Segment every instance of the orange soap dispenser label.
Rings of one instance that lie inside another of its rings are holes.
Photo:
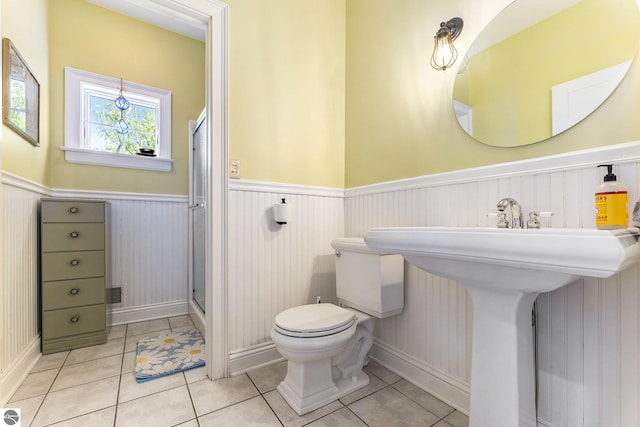
[[[596,193],[595,197],[596,215],[596,226],[626,226],[628,223],[628,215],[626,207],[627,206],[628,196],[627,192],[605,192],[601,193]]]

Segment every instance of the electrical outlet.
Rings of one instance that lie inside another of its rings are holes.
[[[232,178],[240,178],[240,160],[238,159],[230,159],[229,170],[229,177]]]

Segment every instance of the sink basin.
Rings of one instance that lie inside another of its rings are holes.
[[[474,320],[472,353],[470,427],[502,426],[509,427],[536,426],[535,393],[531,312],[534,301],[539,293],[551,291],[568,284],[580,277],[607,278],[640,260],[639,230],[635,228],[608,231],[592,229],[541,229],[535,230],[459,227],[402,227],[398,228],[373,228],[365,236],[366,245],[375,249],[403,255],[406,260],[424,271],[460,282],[467,290],[473,302]]]
[[[434,274],[463,282],[471,280],[478,285],[485,283],[487,287],[530,292],[544,292],[553,290],[575,280],[578,276],[599,277],[609,277],[637,261],[640,249],[635,244],[638,238],[638,228],[608,231],[592,229],[539,229],[535,230],[462,227],[408,227],[404,228],[374,228],[366,234],[365,239],[368,246],[400,254],[417,267]]]

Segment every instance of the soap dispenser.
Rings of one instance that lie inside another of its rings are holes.
[[[628,227],[628,213],[627,209],[628,195],[626,187],[616,179],[616,175],[612,173],[613,164],[604,164],[597,167],[607,167],[607,173],[604,177],[604,182],[596,188],[595,196],[596,218],[596,226],[600,229],[616,229]]]

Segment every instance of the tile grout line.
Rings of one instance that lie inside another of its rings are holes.
[[[42,407],[46,399],[49,395],[50,392],[51,394],[51,389],[53,386],[66,362],[71,352],[69,350],[61,365],[57,368],[57,372],[54,379],[53,380],[46,391],[42,400],[38,406],[37,410],[35,412],[30,424],[31,425],[35,422],[36,418]]]
[[[128,325],[125,325],[125,331],[123,344],[122,349],[122,357],[120,373],[118,382],[118,386],[116,396],[115,408],[113,420],[113,427],[117,427],[116,426],[118,414],[119,405],[120,387],[121,389],[123,370],[124,370],[125,356],[124,358],[126,347],[126,339],[128,332]]]
[[[350,414],[365,425],[370,426],[358,414],[354,412],[350,406],[376,393],[389,388],[397,392],[406,399],[416,404],[424,410],[437,417],[436,421],[429,425],[433,427],[440,424],[447,427],[455,426],[445,419],[457,411],[454,407],[447,413],[442,416],[437,415],[433,412],[396,387],[403,378],[401,377],[395,381],[387,382],[380,376],[367,369],[367,373],[370,377],[379,379],[382,383],[384,387],[371,391],[346,405],[341,399],[335,400],[340,403],[340,407],[302,425],[308,425],[317,421],[328,417],[344,408],[348,410]],[[121,361],[117,384],[116,397],[112,426],[115,427],[117,424],[119,408],[120,404],[119,400],[123,383],[124,370],[126,366],[126,350],[127,338],[131,338],[143,334],[132,334],[129,329],[129,325],[125,325],[124,336],[116,338],[108,339],[107,342],[118,339],[123,339],[122,346],[117,354],[121,356]],[[235,406],[259,396],[262,398],[278,421],[280,425],[284,426],[285,424],[276,411],[265,397],[265,394],[273,392],[276,388],[263,391],[259,389],[256,382],[248,373],[244,373],[258,393],[258,395],[236,402],[202,415],[203,416],[228,408]],[[53,391],[51,390],[61,374],[62,370],[70,359],[72,350],[70,350],[63,359],[61,365],[57,369],[55,376],[34,413],[33,418],[29,425],[31,426],[35,425],[34,421],[41,411],[45,401]],[[188,395],[195,418],[184,421],[178,425],[195,422],[195,426],[201,426],[200,417],[197,413],[194,399],[187,376],[185,372],[181,372],[184,383],[187,387]],[[112,407],[107,405],[107,407],[88,412],[62,421],[66,421],[102,411]],[[132,399],[131,401],[169,390],[174,389],[179,387],[172,387],[172,388]],[[98,360],[107,357],[112,357],[117,355],[102,356],[91,360]],[[173,333],[174,329],[168,318],[169,328]],[[148,334],[159,333],[160,331],[148,331],[144,333]],[[85,384],[87,384],[105,379],[97,379]],[[385,376],[384,370],[379,372]],[[71,364],[67,366],[73,366],[75,364]]]
[[[44,427],[54,425],[58,423],[64,422],[82,417],[105,409],[112,406],[107,407],[92,411],[69,418],[62,420],[55,421],[55,422],[44,425]],[[74,387],[92,383],[98,381],[114,377],[107,377],[105,378],[99,379],[86,383],[68,387],[59,390],[51,391],[51,389],[53,386],[53,382],[45,395],[45,399],[49,394],[65,390]],[[65,365],[65,364],[70,355],[72,350],[71,349],[65,358],[62,365],[59,369],[58,375],[61,371],[64,366],[71,366],[75,364]],[[37,412],[36,410],[36,416],[39,411],[40,406]],[[32,423],[32,425],[35,420],[35,415]],[[94,360],[98,360],[101,358],[93,359]],[[44,398],[42,402],[44,404]],[[117,406],[117,403],[113,406]],[[56,377],[57,380],[57,374]]]
[[[413,399],[408,395],[404,393],[399,389],[392,385],[399,383],[403,379],[395,381],[394,383],[388,385],[408,399],[417,404],[428,412],[437,417],[439,419],[430,426],[432,427],[436,425],[441,421],[445,421],[448,425],[449,423],[444,419],[454,413],[457,410],[447,404],[451,409],[447,414],[441,417],[422,405],[420,403]]]
[[[244,375],[248,377],[250,381],[259,393],[260,396],[267,405],[281,425],[284,426],[284,424],[268,401],[264,396],[265,393],[272,391],[273,390],[269,390],[263,393],[260,390],[255,383],[251,376],[245,373]]]
[[[369,424],[364,420],[348,406],[345,405],[345,408],[351,412],[355,417],[361,421],[368,427],[369,427]]]
[[[197,410],[195,406],[195,402],[193,401],[193,397],[190,389],[188,380],[187,380],[185,372],[184,371],[180,373],[182,374],[185,381],[186,386],[189,397],[192,407],[196,422],[197,425],[200,426],[199,417]]]
[[[118,375],[119,379],[118,384],[118,390],[115,404],[112,406],[115,408],[114,417],[114,427],[115,427],[115,423],[117,411],[119,394],[122,372],[124,361],[124,341],[123,343],[122,356],[120,374]],[[63,420],[57,421],[52,424],[47,425],[53,425],[57,423],[64,422],[75,419],[110,408],[111,406],[107,406],[107,407],[99,409],[82,414]],[[90,382],[69,387],[54,391],[53,392],[50,390],[46,393],[45,398],[51,393],[82,385],[89,384],[93,382],[99,381],[114,377],[105,377],[107,378],[98,379]],[[62,365],[59,369],[60,372],[64,366],[72,366],[79,363],[83,363],[84,362],[73,363],[75,364],[65,365],[67,360],[70,356],[72,350],[70,350]],[[105,357],[99,357],[91,360],[99,360]],[[108,357],[112,357],[116,355],[105,356]],[[50,389],[53,385],[53,382],[50,387]],[[35,421],[35,415],[34,418]]]

